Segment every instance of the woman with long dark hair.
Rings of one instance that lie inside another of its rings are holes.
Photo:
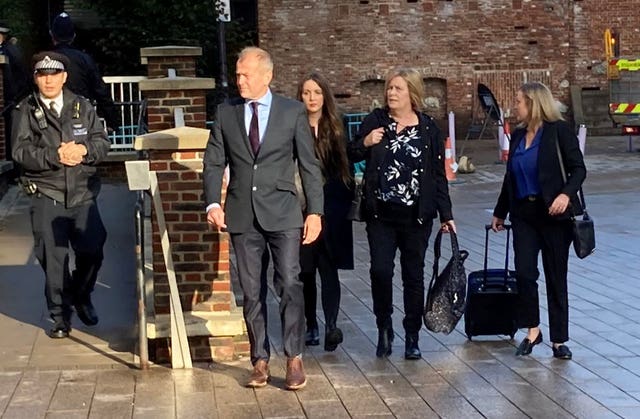
[[[341,294],[338,269],[353,269],[353,246],[351,222],[346,218],[353,195],[353,182],[349,162],[347,158],[345,134],[329,84],[326,79],[317,73],[311,73],[299,82],[297,98],[305,104],[310,125],[314,138],[314,148],[321,167],[324,183],[324,216],[321,236],[314,243],[302,246],[300,259],[301,269],[300,277],[303,283],[307,329],[305,340],[306,345],[319,345],[319,333],[316,315],[316,305],[317,295],[315,274],[318,270],[321,281],[321,298],[325,321],[325,331],[324,350],[333,351],[343,340],[343,332],[336,326]]]

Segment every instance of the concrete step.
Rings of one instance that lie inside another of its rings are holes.
[[[185,323],[188,336],[234,336],[246,333],[246,329],[241,309],[237,308],[228,313],[216,312],[194,311],[184,312]],[[170,328],[170,314],[158,314],[147,318],[147,334],[149,339],[153,339],[170,337],[171,333]]]

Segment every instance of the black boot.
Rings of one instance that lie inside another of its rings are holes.
[[[315,346],[319,345],[320,340],[319,339],[319,331],[317,326],[315,327],[307,327],[306,333],[305,336],[305,345],[308,346]]]
[[[421,352],[418,345],[418,333],[407,333],[405,340],[405,353],[404,357],[408,360],[416,360],[421,358]]]
[[[394,333],[392,327],[388,327],[379,329],[377,349],[376,350],[376,356],[380,358],[386,357],[392,354],[392,344],[394,337]]]
[[[325,338],[324,349],[327,351],[335,351],[338,345],[343,342],[343,334],[340,328],[334,327],[331,329],[327,329],[325,333]]]

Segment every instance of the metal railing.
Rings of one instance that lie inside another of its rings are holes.
[[[138,82],[147,78],[143,76],[106,76],[102,78],[110,88],[111,95],[115,106],[119,111],[120,121],[118,128],[109,134],[112,151],[132,151],[135,137],[147,132],[146,120],[146,103],[143,99],[138,86]]]
[[[343,119],[345,126],[346,131],[349,141],[352,141],[360,126],[364,117],[369,113],[347,113],[343,115]]]

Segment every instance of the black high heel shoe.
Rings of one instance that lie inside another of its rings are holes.
[[[540,331],[537,337],[532,341],[527,338],[523,339],[518,348],[516,352],[516,356],[530,355],[534,346],[541,343],[543,340],[542,332]]]
[[[392,344],[394,336],[393,328],[385,328],[379,329],[378,342],[376,352],[376,357],[381,358],[391,355],[392,351]]]
[[[558,359],[568,360],[572,359],[572,353],[566,345],[562,344],[558,346],[552,346],[553,356]]]

